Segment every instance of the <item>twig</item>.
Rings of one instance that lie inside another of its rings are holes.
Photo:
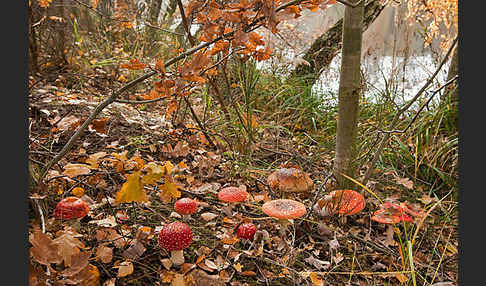
[[[417,118],[420,113],[431,101],[435,95],[436,94],[441,90],[451,84],[458,78],[457,74],[456,76],[452,78],[447,82],[433,92],[429,99],[421,106],[415,115],[413,119],[412,119],[404,130],[396,130],[386,131],[380,130],[377,132],[384,133],[405,133]]]
[[[181,15],[182,23],[186,32],[188,39],[191,44],[191,46],[195,46],[195,41],[190,32],[190,29],[189,24],[185,15],[185,13],[182,2],[181,0],[177,0],[177,2],[179,9]]]
[[[391,124],[391,129],[393,129],[398,123],[400,117],[422,94],[426,89],[432,82],[439,72],[447,60],[458,40],[457,36],[454,41],[438,67],[434,73],[427,81],[424,85],[410,101],[396,113]],[[362,182],[363,185],[366,185],[367,181],[369,180],[374,169],[374,167],[379,158],[386,143],[391,135],[391,133],[385,133],[385,134],[380,143],[376,151]]]

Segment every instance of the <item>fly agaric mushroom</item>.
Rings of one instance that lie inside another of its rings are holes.
[[[174,203],[174,208],[176,212],[183,216],[183,217],[184,222],[187,218],[189,218],[191,214],[195,213],[197,209],[197,203],[193,200],[189,198],[182,198],[178,200]]]
[[[247,193],[244,189],[237,187],[225,187],[218,192],[218,199],[225,202],[228,202],[229,204],[230,211],[232,212],[233,206],[237,203],[245,201],[247,197]]]
[[[299,169],[295,168],[280,168],[275,171],[268,176],[267,182],[270,187],[273,191],[279,191],[282,197],[286,197],[288,193],[297,193],[310,191],[314,185],[312,180],[308,174]]]
[[[186,223],[180,222],[172,222],[162,227],[159,233],[158,240],[158,245],[171,253],[171,257],[170,259],[174,266],[181,266],[184,262],[183,249],[187,248],[191,244],[193,240],[193,234],[190,228]]]
[[[414,220],[406,213],[406,209],[400,205],[393,203],[389,202],[385,202],[385,203],[381,205],[380,209],[375,212],[371,219],[377,222],[385,224],[393,224],[398,223],[403,221],[406,222],[411,222]]]
[[[262,211],[269,216],[279,219],[279,223],[281,227],[280,232],[282,238],[288,226],[288,225],[292,223],[288,220],[298,218],[306,214],[306,208],[304,204],[294,200],[288,199],[279,199],[265,202],[262,207]]]
[[[323,198],[318,201],[318,213],[322,216],[326,217],[337,213],[341,215],[352,215],[357,213],[364,209],[366,203],[364,197],[359,193],[355,191],[351,190],[336,190],[331,192]]]
[[[59,201],[54,212],[54,216],[59,219],[79,219],[87,215],[90,209],[88,203],[83,200],[79,198],[74,196],[70,196],[63,199]]]
[[[240,224],[238,228],[237,229],[237,237],[241,239],[252,240],[253,240],[255,233],[257,229],[255,225],[253,223],[250,222],[246,223]]]

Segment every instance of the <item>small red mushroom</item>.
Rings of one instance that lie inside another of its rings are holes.
[[[300,202],[294,200],[288,199],[277,199],[264,203],[262,207],[262,211],[269,216],[274,217],[278,219],[281,226],[280,231],[281,236],[283,236],[289,224],[291,224],[290,219],[298,218],[307,213],[306,208],[304,204]]]
[[[320,208],[319,214],[325,217],[331,215],[337,214],[344,215],[352,215],[358,213],[364,209],[366,203],[364,197],[359,193],[355,191],[351,190],[336,190],[331,192],[323,198],[318,201],[318,211]]]
[[[183,220],[185,220],[190,217],[190,215],[196,212],[197,208],[197,203],[193,200],[189,198],[182,198],[178,200],[174,203],[174,208],[176,212],[183,216]]]
[[[181,266],[184,262],[183,249],[187,248],[191,244],[193,240],[193,234],[190,228],[186,223],[180,222],[172,222],[162,227],[159,233],[158,240],[158,245],[171,253],[171,257],[170,259],[174,266]]]
[[[406,222],[411,222],[414,220],[406,213],[406,209],[400,205],[393,203],[389,202],[385,202],[385,203],[381,205],[380,209],[375,212],[371,219],[377,222],[385,224],[393,224],[398,223],[403,221]]]
[[[83,200],[79,198],[74,196],[70,196],[63,199],[59,201],[54,212],[54,216],[59,219],[76,219],[81,218],[87,215],[90,209],[88,203]]]
[[[234,205],[237,203],[245,201],[248,193],[243,189],[238,187],[225,187],[218,192],[218,199],[222,201],[230,203],[229,204],[230,210],[232,211]]]
[[[237,230],[237,237],[241,239],[253,240],[255,233],[257,229],[255,225],[253,223],[249,222],[250,223],[244,223],[239,226]]]

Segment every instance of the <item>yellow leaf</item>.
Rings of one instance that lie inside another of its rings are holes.
[[[144,169],[148,173],[142,177],[142,183],[145,184],[155,184],[165,173],[165,168],[158,165],[153,162],[147,163]]]
[[[115,202],[116,204],[121,203],[134,202],[138,202],[149,201],[143,189],[143,185],[140,179],[140,171],[137,171],[127,176],[127,180],[122,186],[121,190],[117,192]]]
[[[85,191],[82,187],[77,187],[72,190],[72,194],[77,197],[82,197],[84,195]]]
[[[242,267],[240,263],[238,261],[238,263],[233,265],[234,268],[239,272],[243,271],[242,270]]]
[[[172,173],[174,166],[170,161],[166,161],[165,165],[164,166],[166,173],[166,174],[170,175],[168,174],[172,174]]]
[[[177,190],[180,188],[176,183],[175,184],[171,177],[167,176],[166,175],[164,185],[160,187],[162,191],[158,194],[161,199],[165,202],[169,202],[173,199],[178,199],[181,195],[180,191]]]
[[[323,280],[321,279],[320,278],[318,274],[314,272],[311,272],[309,275],[309,277],[311,280],[313,284],[313,285],[318,286],[323,286],[324,284]]]
[[[185,163],[183,159],[181,162],[179,162],[177,166],[181,169],[187,169],[188,167],[186,163]]]

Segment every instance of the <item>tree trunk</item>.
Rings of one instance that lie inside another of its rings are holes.
[[[446,81],[450,80],[457,75],[458,75],[459,68],[458,55],[459,46],[456,46],[453,53],[450,64]],[[449,89],[446,90],[441,96],[441,101],[442,101],[446,100],[446,96],[449,95],[454,102],[458,102],[459,98],[458,97],[458,90],[457,86],[458,81],[457,80],[455,85],[451,85]],[[454,93],[452,91],[455,89]]]
[[[158,46],[156,42],[159,40],[157,31],[154,27],[146,26],[146,34],[145,32],[146,40],[145,42],[147,49],[146,55],[151,56],[157,54],[157,48]],[[149,10],[149,23],[154,26],[158,26],[158,18],[161,8],[162,0],[152,0]]]
[[[347,6],[345,8],[342,39],[342,56],[338,97],[338,113],[336,143],[336,155],[334,165],[334,174],[340,188],[347,188],[354,184],[339,174],[342,173],[354,178],[356,172],[355,159],[357,154],[356,137],[359,101],[361,90],[361,77],[360,73],[364,7],[362,2],[360,5],[354,8]],[[352,3],[356,3],[360,0],[353,0]]]
[[[342,45],[342,36],[343,18],[336,23],[336,24],[320,37],[316,39],[303,58],[311,65],[301,64],[297,66],[291,75],[293,77],[300,77],[304,79],[308,85],[313,85],[320,75],[323,68],[326,68],[341,49]],[[364,7],[363,33],[379,15],[386,6],[377,1],[372,1]]]
[[[35,75],[38,71],[38,51],[37,38],[35,29],[33,26],[34,22],[35,24],[34,13],[33,9],[30,4],[28,7],[29,19],[29,51],[30,73],[31,75]]]

